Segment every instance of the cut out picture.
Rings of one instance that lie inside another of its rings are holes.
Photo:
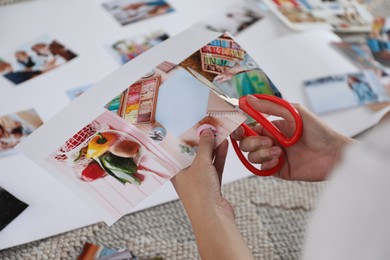
[[[14,153],[13,147],[19,143],[26,137],[43,124],[43,122],[35,111],[36,110],[31,109],[11,114],[0,116],[0,158],[10,154]]]
[[[1,187],[0,188],[0,231],[6,227],[9,224],[27,208],[28,206],[27,204],[21,201],[15,197],[7,191]]]
[[[139,55],[169,38],[168,34],[162,31],[157,31],[147,35],[142,35],[126,39],[119,40],[112,44],[111,45],[110,53],[112,52],[119,64],[123,64],[131,60]]]
[[[146,19],[169,13],[174,11],[171,5],[167,2],[163,0],[114,0],[103,3],[103,7],[122,25],[125,25],[137,22]]]
[[[372,24],[372,29],[370,35],[367,40],[367,43],[371,50],[376,60],[385,66],[390,67],[390,18],[380,17],[376,17]]]
[[[66,91],[67,94],[69,99],[72,101],[78,97],[82,94],[94,84],[89,84],[87,85],[71,89]]]
[[[324,77],[304,82],[304,88],[311,105],[315,113],[320,114],[333,111],[350,108],[363,105],[385,102],[390,100],[388,95],[383,86],[373,71],[362,71],[364,72],[352,73],[341,75]]]
[[[60,42],[48,36],[42,36],[28,43],[18,47],[10,53],[0,55],[0,72],[4,78],[16,85],[38,76],[58,67],[78,56]]]
[[[220,33],[228,32],[232,34],[232,35],[236,35],[243,31],[258,21],[262,19],[263,16],[260,11],[254,8],[250,8],[243,3],[235,3],[224,8],[219,11],[208,18],[200,22],[199,25],[213,31],[222,32]]]
[[[180,63],[180,66],[186,69],[190,68],[198,73],[211,82],[221,91],[226,95],[232,98],[237,98],[251,94],[269,94],[281,97],[281,93],[258,65],[248,53],[228,35],[225,34],[205,46]]]

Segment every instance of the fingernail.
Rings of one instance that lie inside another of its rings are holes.
[[[215,127],[209,124],[204,124],[199,127],[198,126],[197,132],[198,136],[209,136],[213,135],[215,137],[217,135],[218,131]]]
[[[243,133],[244,135],[244,131],[242,127],[238,127],[234,132],[235,135],[241,136]]]
[[[273,156],[280,156],[282,153],[282,149],[279,147],[272,147],[270,150],[270,155]]]
[[[251,101],[252,102],[258,101],[257,100],[257,98],[255,96],[251,95],[247,95],[247,99]]]

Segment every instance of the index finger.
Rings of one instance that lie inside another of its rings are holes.
[[[257,98],[251,95],[247,95],[247,100],[250,106],[258,112],[283,118],[290,121],[294,121],[294,118],[290,112],[283,106],[270,101]]]

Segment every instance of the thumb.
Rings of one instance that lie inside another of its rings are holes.
[[[215,139],[214,132],[209,128],[205,128],[200,134],[198,151],[196,155],[196,159],[199,159],[212,161],[213,153],[215,146]]]

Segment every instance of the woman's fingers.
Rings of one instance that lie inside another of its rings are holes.
[[[239,126],[230,136],[234,139],[238,141],[241,141],[244,137],[245,139],[245,134],[244,134],[245,132],[242,126]]]
[[[258,150],[262,148],[268,148],[272,147],[273,143],[272,139],[270,137],[264,136],[250,136],[240,141],[240,147],[243,152],[253,152]]]
[[[290,121],[294,121],[293,117],[289,111],[284,107],[283,106],[270,101],[266,100],[259,99],[251,95],[247,95],[247,100],[250,106],[257,111],[261,113],[262,113],[279,117],[281,117]]]
[[[269,148],[265,148],[257,150],[253,152],[248,153],[248,160],[252,163],[256,163],[261,164],[274,159],[278,159],[282,154],[283,152],[281,148],[277,146],[276,146]]]
[[[261,165],[261,169],[264,170],[268,170],[276,166],[279,162],[279,158],[275,158],[273,159],[272,159],[268,161],[263,162]]]

